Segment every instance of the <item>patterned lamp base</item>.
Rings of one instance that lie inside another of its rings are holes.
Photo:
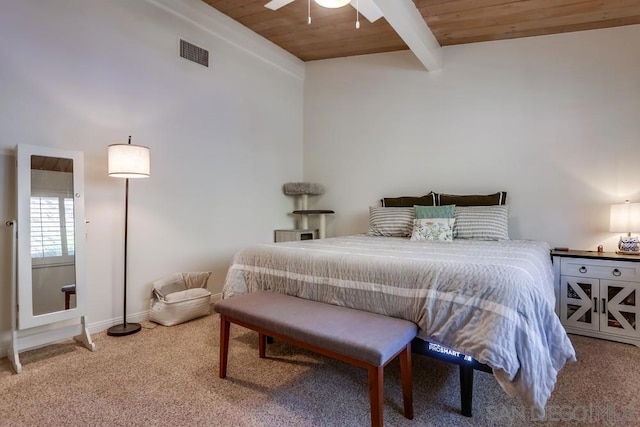
[[[621,236],[619,241],[617,253],[621,254],[634,255],[640,255],[640,239],[636,236]]]

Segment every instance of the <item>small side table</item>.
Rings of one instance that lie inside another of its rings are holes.
[[[640,255],[623,255],[609,252],[571,251],[552,251],[555,272],[557,299],[557,311],[567,332],[632,344],[640,347]]]
[[[303,228],[306,228],[308,223],[307,219],[309,215],[318,215],[320,220],[319,225],[319,234],[318,238],[322,239],[326,237],[326,215],[336,213],[332,210],[303,210],[295,210],[291,213],[302,216],[302,220]]]
[[[274,230],[274,242],[298,241],[307,240],[312,240],[318,238],[318,231],[309,229],[295,229],[291,230],[287,229],[280,230]]]

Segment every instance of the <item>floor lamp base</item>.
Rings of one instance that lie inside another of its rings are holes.
[[[112,336],[124,336],[133,334],[139,332],[141,329],[141,325],[138,323],[129,323],[125,324],[121,324],[113,326],[107,330],[107,335]]]

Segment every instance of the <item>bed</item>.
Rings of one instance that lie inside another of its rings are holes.
[[[268,290],[410,320],[419,326],[419,338],[432,340],[463,353],[492,368],[497,380],[508,394],[521,396],[527,404],[543,409],[553,389],[557,373],[567,361],[575,360],[574,350],[555,312],[554,282],[548,247],[544,242],[516,240],[491,241],[417,242],[406,238],[358,235],[318,240],[257,245],[244,249],[237,253],[228,272],[222,298],[258,290]]]
[[[574,349],[555,312],[554,280],[549,247],[545,242],[524,240],[450,239],[446,241],[408,239],[406,230],[399,233],[402,237],[394,237],[394,233],[377,233],[371,226],[373,208],[371,208],[369,234],[305,241],[255,245],[238,251],[228,271],[223,291],[223,298],[259,290],[270,290],[304,298],[410,320],[419,326],[418,337],[471,357],[478,363],[490,367],[497,381],[508,394],[521,397],[525,404],[543,411],[555,384],[558,372],[567,362],[576,360]],[[465,220],[457,215],[462,209],[456,209],[456,221],[463,228]],[[407,227],[395,218],[393,226]],[[461,227],[455,232],[461,237],[466,231]],[[393,210],[396,218],[400,210]]]

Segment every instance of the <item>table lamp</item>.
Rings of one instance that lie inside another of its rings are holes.
[[[640,255],[640,239],[636,236],[631,236],[631,232],[640,232],[640,203],[630,203],[628,200],[621,204],[612,204],[610,210],[610,232],[623,232],[628,234],[625,236],[620,236],[617,253],[621,254]]]

